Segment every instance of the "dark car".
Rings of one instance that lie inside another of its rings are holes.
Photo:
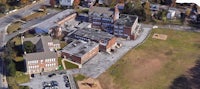
[[[63,76],[64,80],[64,82],[69,82],[68,76],[64,75],[66,76]]]
[[[68,83],[65,84],[66,87],[70,87],[70,84]]]
[[[51,85],[54,86],[58,86],[58,82],[56,81],[51,81]]]
[[[57,75],[54,73],[50,74],[47,76],[50,77]]]
[[[58,74],[63,75],[61,74],[66,74],[66,72],[61,72]]]

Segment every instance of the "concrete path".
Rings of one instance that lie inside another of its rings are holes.
[[[80,69],[67,70],[67,73],[70,74],[77,74],[79,73],[89,77],[96,78],[101,74],[104,72],[120,59],[123,55],[127,53],[128,51],[144,42],[144,41],[148,36],[151,30],[151,28],[144,28],[144,30],[141,34],[137,39],[133,41],[129,40],[118,40],[120,44],[121,43],[122,43],[122,47],[118,49],[117,50],[116,52],[110,55],[111,54],[101,53],[100,53],[85,64],[84,64],[82,68]]]

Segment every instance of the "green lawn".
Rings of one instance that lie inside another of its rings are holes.
[[[71,69],[78,68],[78,65],[76,65],[66,61],[64,61],[66,69]]]
[[[60,56],[58,59],[59,70],[63,70],[64,69],[62,63],[62,58]]]
[[[136,48],[131,50],[126,54],[115,64],[107,71],[98,78],[100,81],[102,85],[103,89],[168,89],[171,84],[172,84],[173,80],[183,74],[185,74],[188,69],[194,66],[196,61],[200,55],[200,33],[177,31],[166,29],[156,29],[152,31],[151,35],[145,43],[140,46]],[[152,37],[153,33],[157,33],[164,34],[168,35],[168,39],[166,41],[154,39]]]
[[[15,79],[18,84],[25,83],[29,81],[30,81],[29,75],[27,75],[22,72],[16,71],[16,74]]]
[[[30,81],[29,76],[24,74],[23,72],[16,71],[16,73],[15,77],[7,77],[7,81],[9,85],[12,89],[21,89],[18,84],[25,83],[29,81]]]
[[[9,27],[8,25],[7,32],[9,34],[10,34],[16,31],[21,28],[22,23],[20,22],[16,22],[12,23]]]
[[[85,79],[86,77],[80,74],[74,76],[75,81],[81,81]]]
[[[18,62],[24,60],[22,56],[16,56],[15,61]]]

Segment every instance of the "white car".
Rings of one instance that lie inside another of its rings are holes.
[[[154,27],[153,25],[153,29],[155,29],[159,27],[155,25]]]

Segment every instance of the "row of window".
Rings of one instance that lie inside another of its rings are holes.
[[[33,60],[35,61],[28,61],[28,64],[37,64],[38,62],[38,60]]]
[[[32,69],[39,68],[39,65],[36,65],[32,66],[28,66],[29,69]]]
[[[55,62],[57,60],[54,58],[49,58],[51,59],[46,59],[45,62]]]
[[[47,64],[44,66],[49,67],[56,66],[56,63],[51,63],[53,64]]]

